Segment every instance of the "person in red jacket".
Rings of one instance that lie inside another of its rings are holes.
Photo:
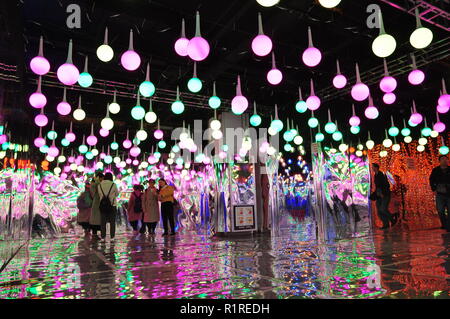
[[[138,224],[139,221],[142,220],[143,210],[143,196],[142,187],[139,185],[133,185],[133,191],[130,196],[127,209],[127,213],[129,222],[133,229],[133,234],[136,235],[139,233]]]

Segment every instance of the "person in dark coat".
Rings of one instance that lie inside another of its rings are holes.
[[[436,202],[436,206],[440,220],[442,229],[446,229],[450,233],[450,170],[448,166],[448,157],[445,155],[441,155],[439,158],[440,165],[433,169],[429,178],[430,186],[435,195]]]
[[[377,212],[379,217],[383,223],[383,227],[380,229],[387,229],[390,225],[393,226],[395,225],[396,221],[391,214],[388,209],[391,197],[390,185],[385,174],[381,171],[379,165],[373,162],[372,166],[374,173],[374,179],[375,189],[377,197],[376,202]]]

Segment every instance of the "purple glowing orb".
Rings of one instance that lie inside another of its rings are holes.
[[[366,84],[362,83],[358,83],[354,85],[351,90],[351,95],[354,100],[358,101],[362,101],[368,98],[370,92],[368,87]]]
[[[132,144],[132,142],[128,139],[127,139],[123,141],[123,147],[127,149],[131,148]]]
[[[34,145],[38,148],[39,148],[45,145],[45,141],[44,138],[40,137],[36,138],[34,141]]]
[[[177,54],[184,57],[188,55],[188,50],[187,50],[189,42],[189,39],[182,37],[184,38],[179,38],[175,43],[174,47]]]
[[[437,108],[437,112],[443,114],[447,113],[449,111],[450,107],[445,105],[438,105]]]
[[[309,96],[306,101],[306,104],[309,110],[313,111],[317,110],[320,106],[321,105],[321,101],[320,98],[314,95],[310,96]]]
[[[60,102],[57,106],[57,111],[59,114],[64,116],[70,114],[71,110],[71,107],[69,103],[62,101],[64,102]]]
[[[357,116],[356,115],[352,116],[349,120],[349,124],[352,126],[359,126],[360,124],[360,118]]]
[[[368,106],[365,110],[365,116],[369,119],[375,119],[379,116],[379,112],[377,108],[374,106]]]
[[[6,142],[7,140],[7,136],[5,134],[1,134],[3,135],[0,135],[0,144],[2,144]],[[45,142],[44,143],[45,145]]]
[[[302,59],[305,65],[310,66],[308,67],[313,67],[317,66],[320,62],[322,58],[322,54],[321,54],[320,50],[314,47],[309,47],[303,52]]]
[[[239,95],[234,97],[231,103],[232,105],[232,112],[237,115],[239,115],[243,113],[248,107],[248,102],[247,98],[241,95]]]
[[[59,155],[59,151],[57,147],[55,146],[51,146],[48,150],[47,154],[52,157],[55,158]]]
[[[30,67],[33,72],[38,75],[44,75],[48,73],[50,69],[50,65],[48,61],[45,57],[39,56],[37,56],[33,58],[30,63]]]
[[[76,137],[74,133],[72,132],[68,132],[65,137],[68,141],[72,143],[73,142],[75,141]]]
[[[208,43],[204,38],[200,37],[196,37],[192,38],[189,42],[187,49],[188,54],[191,59],[195,61],[201,61],[207,58],[209,54],[210,50],[210,47]]]
[[[345,76],[341,74],[339,74],[335,76],[333,80],[333,84],[336,88],[340,89],[345,87],[347,83],[347,80]]]
[[[66,85],[74,85],[78,80],[80,75],[79,71],[76,66],[70,63],[65,63],[58,68],[57,72],[57,76],[60,82]]]
[[[86,141],[89,146],[93,146],[96,145],[98,140],[96,136],[92,135],[91,135],[89,136],[88,136]]]
[[[260,34],[253,39],[251,46],[254,53],[259,56],[266,56],[272,51],[272,47],[273,47],[272,41],[268,36],[261,34]]]
[[[39,92],[36,92],[32,94],[31,95],[29,98],[29,102],[32,107],[37,108],[39,109],[44,107],[47,103],[47,99],[45,95]]]
[[[129,50],[125,52],[124,52],[121,57],[121,63],[124,68],[129,71],[134,71],[139,68],[139,67],[141,63],[141,59],[139,55],[134,51],[133,50]]]
[[[267,79],[270,84],[274,85],[278,85],[282,81],[283,77],[282,73],[280,70],[276,69],[271,69],[267,74]]]
[[[434,124],[433,128],[436,132],[441,133],[446,130],[446,125],[442,122],[438,122]]]
[[[107,137],[109,135],[109,131],[105,129],[101,128],[99,131],[100,136],[105,137]]]
[[[140,148],[136,146],[135,146],[131,148],[130,151],[130,155],[134,157],[140,156],[139,155],[141,152]]]
[[[397,86],[397,82],[395,78],[391,76],[385,76],[380,82],[380,88],[383,92],[388,93],[390,93],[395,90]]]
[[[393,104],[396,100],[396,95],[393,93],[387,93],[383,95],[383,100],[385,104]]]
[[[34,122],[35,120],[35,124],[39,127],[43,127],[47,125],[48,124],[48,120],[47,116],[43,114],[40,114],[36,116]]]
[[[163,138],[163,131],[159,129],[154,132],[154,136],[155,138],[160,140],[161,139]]]
[[[450,95],[448,94],[443,94],[439,97],[438,101],[438,105],[442,106],[446,107],[444,106],[450,107]]]
[[[420,124],[423,120],[423,116],[419,113],[413,113],[410,118],[411,123],[412,123],[416,125]]]
[[[408,78],[409,83],[413,85],[419,85],[423,82],[425,78],[425,74],[421,70],[415,69],[417,70],[413,70],[409,73]]]

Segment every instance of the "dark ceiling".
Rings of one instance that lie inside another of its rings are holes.
[[[310,113],[300,114],[295,111],[298,87],[302,87],[305,96],[309,96],[309,81],[313,78],[317,93],[329,87],[336,72],[335,61],[339,59],[342,72],[350,77],[354,75],[355,61],[368,81],[372,75],[365,72],[382,65],[382,59],[375,57],[371,50],[371,42],[378,34],[378,29],[368,29],[366,7],[373,2],[382,8],[386,31],[397,39],[397,49],[387,62],[414,52],[422,56],[423,70],[427,76],[425,84],[413,88],[406,80],[406,73],[398,77],[399,85],[396,91],[398,99],[394,105],[387,106],[382,103],[382,95],[376,83],[370,87],[376,104],[381,110],[379,118],[372,121],[365,119],[363,112],[368,102],[355,103],[358,115],[362,118],[361,135],[351,136],[347,125],[353,102],[349,93],[337,96],[338,90],[327,90],[327,98],[316,115],[324,125],[328,108],[345,134],[355,142],[360,136],[363,141],[370,129],[373,137],[380,142],[393,114],[399,126],[402,118],[408,117],[412,99],[416,100],[419,110],[431,121],[435,119],[435,106],[439,94],[441,77],[449,79],[450,58],[434,58],[424,50],[414,50],[409,43],[409,36],[416,26],[414,17],[377,0],[343,0],[337,8],[331,10],[321,7],[316,0],[281,0],[279,5],[269,8],[260,7],[255,0],[184,0],[108,0],[24,0],[20,1],[2,1],[0,25],[0,62],[17,66],[17,82],[4,82],[6,89],[5,115],[12,125],[34,137],[38,131],[30,125],[36,112],[27,104],[28,95],[34,91],[36,77],[28,70],[28,63],[37,52],[39,35],[45,38],[45,54],[52,64],[52,72],[66,60],[68,39],[73,39],[75,56],[74,63],[82,70],[86,54],[90,57],[89,71],[96,79],[137,85],[146,77],[144,64],[137,72],[127,72],[120,66],[119,55],[127,49],[129,30],[133,28],[135,48],[146,62],[151,60],[151,78],[157,88],[165,90],[169,97],[179,84],[181,92],[187,92],[186,82],[192,75],[192,62],[187,58],[178,57],[172,47],[180,33],[181,19],[185,17],[188,37],[193,36],[196,10],[200,11],[202,34],[211,44],[211,54],[206,60],[198,63],[198,75],[205,82],[200,98],[193,99],[183,115],[173,115],[168,103],[155,103],[154,107],[161,119],[161,126],[169,129],[181,125],[183,120],[210,119],[214,114],[207,106],[206,97],[212,94],[212,82],[216,81],[218,95],[228,101],[234,96],[237,74],[241,75],[244,93],[252,103],[256,101],[258,108],[265,116],[263,125],[268,126],[274,103],[279,105],[281,119],[291,118],[297,123],[306,141],[311,137],[306,123]],[[284,72],[284,80],[278,87],[267,84],[266,75],[271,66],[270,57],[258,58],[251,52],[250,44],[257,31],[257,13],[262,12],[265,32],[273,38],[278,69]],[[105,112],[106,104],[111,101],[111,92],[93,93],[76,86],[69,90],[69,102],[74,106],[81,93],[88,117],[82,124],[76,124],[76,129],[89,135],[90,122],[94,122],[98,125]],[[71,117],[62,118],[56,114],[56,106],[62,96],[62,88],[45,86],[54,80],[46,76],[44,80],[44,91],[50,100],[45,110],[61,132],[66,129]],[[114,132],[123,137],[127,129],[136,130],[140,124],[131,118],[130,109],[135,103],[131,97],[133,89],[119,99],[124,111],[112,118],[122,123]],[[318,67],[310,69],[301,62],[301,54],[307,46],[307,26],[312,28],[314,44],[323,52],[323,60]],[[100,62],[95,55],[96,48],[101,44],[105,27],[109,28],[110,44],[115,50],[115,59],[107,64]],[[66,7],[74,2],[82,7],[82,29],[68,29]],[[427,25],[434,33],[434,43],[441,41],[448,46],[449,33],[432,25]],[[434,3],[449,11],[447,1],[435,1]],[[440,119],[448,121],[448,114]]]

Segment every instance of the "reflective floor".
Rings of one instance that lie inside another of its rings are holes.
[[[120,234],[114,242],[99,243],[90,239],[71,236],[54,239],[34,239],[20,249],[16,255],[0,274],[0,298],[243,298],[449,298],[450,272],[450,234],[438,229],[408,232],[400,227],[388,232],[378,231],[372,236],[340,241],[326,245],[319,245],[307,235],[308,229],[301,227],[282,232],[284,236],[273,238],[266,234],[248,237],[220,239],[191,234],[180,234],[173,238],[152,237],[134,238],[128,234]],[[3,248],[11,243],[2,241]]]

